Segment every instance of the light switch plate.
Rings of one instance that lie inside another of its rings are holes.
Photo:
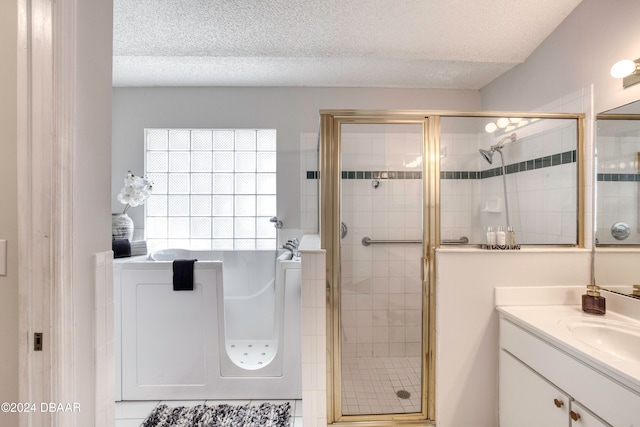
[[[7,275],[7,240],[0,240],[0,275],[5,276]]]

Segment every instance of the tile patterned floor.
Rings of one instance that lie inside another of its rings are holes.
[[[266,402],[277,404],[282,404],[287,400],[208,400],[206,401],[202,400],[200,401],[128,401],[116,402],[116,422],[115,427],[140,427],[142,423],[155,407],[161,403],[170,406],[194,406],[204,404],[212,406],[222,404],[242,405],[248,403],[252,405],[259,405]],[[292,422],[291,427],[302,427],[302,400],[290,400],[292,408]]]
[[[350,415],[420,412],[421,408],[421,368],[420,357],[375,357],[359,358],[353,357],[343,361],[342,370],[343,391],[342,396],[343,414]],[[396,393],[402,389],[410,393],[410,398],[399,398]]]

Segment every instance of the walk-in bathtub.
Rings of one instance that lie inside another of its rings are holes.
[[[297,399],[301,398],[300,260],[292,259],[290,251],[276,256],[275,251],[193,251],[177,249],[168,249],[153,253],[147,258],[142,257],[116,262],[114,268],[116,334],[116,400],[227,399]],[[173,263],[174,259],[195,259],[193,291],[173,291]]]

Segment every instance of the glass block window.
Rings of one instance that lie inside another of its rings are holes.
[[[147,176],[154,182],[153,193],[145,205],[145,237],[150,249],[177,248],[223,250],[244,249],[265,249],[272,250],[276,248],[276,229],[269,219],[276,214],[276,131],[272,129],[145,129],[145,167]]]

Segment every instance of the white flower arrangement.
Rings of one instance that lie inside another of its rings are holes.
[[[144,204],[147,198],[152,194],[153,182],[148,179],[149,178],[136,176],[130,171],[129,171],[125,177],[124,182],[124,186],[116,198],[123,204],[127,204],[123,212],[124,214],[130,206],[133,207]]]

